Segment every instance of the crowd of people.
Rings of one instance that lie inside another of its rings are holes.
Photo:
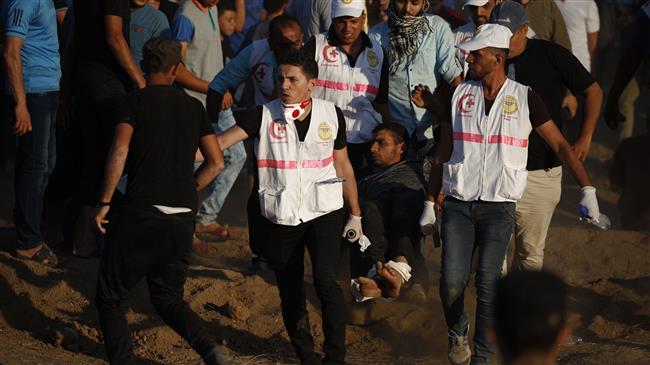
[[[634,107],[650,48],[650,2],[621,1],[521,0],[2,0],[4,71],[3,144],[15,137],[15,256],[53,267],[59,264],[56,250],[101,257],[95,300],[108,359],[112,364],[136,363],[122,299],[145,277],[156,312],[210,364],[236,364],[229,351],[209,336],[202,321],[182,299],[191,254],[203,254],[231,233],[219,218],[227,196],[242,172],[248,177],[247,217],[253,268],[275,273],[285,328],[301,364],[345,364],[347,307],[379,299],[393,301],[405,293],[426,298],[428,275],[422,244],[428,235],[441,243],[440,297],[449,335],[449,361],[453,364],[491,364],[497,348],[505,364],[552,363],[558,347],[570,332],[566,320],[567,289],[559,278],[542,271],[547,232],[561,195],[563,170],[569,172],[581,189],[576,217],[604,227],[595,188],[583,164],[588,156],[605,96],[597,72],[611,74],[604,118],[611,129],[624,125],[610,178],[621,189],[622,226],[645,231],[650,223],[650,196],[639,191],[646,185],[647,133],[633,138]],[[307,312],[304,279],[305,248],[309,253],[316,292],[321,304],[324,359],[317,355]],[[47,195],[68,199],[61,247],[46,244],[42,222]],[[469,340],[470,317],[464,307],[466,289],[474,272],[477,292],[473,347]],[[615,74],[598,53],[600,39],[607,44],[617,43],[622,52]],[[599,28],[616,27],[622,16],[627,23],[628,36],[599,35]],[[578,122],[578,137],[567,137],[564,124]],[[349,262],[350,278],[341,286],[341,262]],[[511,238],[515,245],[513,258],[505,257]],[[343,290],[349,290],[356,304],[344,301]],[[2,147],[3,170],[10,148]]]

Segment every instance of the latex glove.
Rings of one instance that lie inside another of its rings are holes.
[[[592,186],[586,186],[581,189],[581,194],[582,196],[579,205],[579,207],[581,218],[598,222],[600,217],[600,213],[596,193],[596,188]]]
[[[436,221],[435,207],[435,203],[427,200],[428,201],[424,201],[424,208],[421,216],[419,222],[421,230],[424,235],[428,235],[433,233],[434,228],[433,228]]]
[[[353,242],[360,238],[363,234],[361,221],[362,217],[350,214],[347,222],[344,228],[342,236],[347,239],[351,242]]]

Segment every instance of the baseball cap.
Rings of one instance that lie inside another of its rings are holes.
[[[162,70],[166,69],[181,62],[181,43],[175,39],[167,37],[154,37],[145,43],[142,50],[143,52],[143,62],[151,67],[155,69]]]
[[[489,22],[508,27],[512,33],[515,33],[519,27],[530,22],[529,21],[525,9],[521,4],[515,1],[511,1],[507,0],[500,3],[492,10],[491,16]]]
[[[487,0],[465,0],[465,1],[462,7],[463,9],[467,6],[475,6],[479,7],[484,5],[489,1]]]
[[[333,0],[332,2],[331,17],[332,19],[340,17],[348,16],[357,18],[361,16],[365,10],[365,0]]]
[[[505,49],[509,49],[509,44],[512,33],[507,27],[500,25],[487,23],[478,27],[474,35],[471,39],[456,46],[457,47],[468,52],[490,47]]]

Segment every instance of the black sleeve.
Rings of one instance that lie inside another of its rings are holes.
[[[552,118],[549,113],[547,108],[540,96],[536,93],[529,87],[528,96],[529,118],[533,128],[534,129],[551,120]]]
[[[236,122],[239,127],[247,133],[249,139],[252,139],[258,137],[262,121],[262,106],[259,106],[254,109],[246,112],[242,112],[240,118]]]
[[[133,106],[138,104],[134,99],[133,94],[128,94],[121,97],[118,105],[115,117],[115,122],[116,124],[125,122],[131,125],[135,129],[136,125],[135,116],[135,110]]]
[[[346,131],[346,124],[343,112],[339,107],[335,107],[337,115],[338,123],[338,130],[336,138],[334,144],[334,149],[340,150],[347,146]]]
[[[375,101],[381,103],[387,103],[388,101],[388,60],[386,52],[382,47],[382,52],[384,53],[381,71],[379,89]]]
[[[203,137],[207,135],[214,134],[214,130],[210,121],[210,119],[205,108],[203,108],[201,104],[200,107],[201,124],[200,125],[200,137]]]
[[[314,36],[301,48],[301,52],[303,52],[307,54],[312,56],[315,61],[316,57],[316,43],[315,36]]]
[[[67,9],[68,8],[67,1],[65,0],[53,0],[56,11],[57,10]]]
[[[577,58],[568,50],[561,46],[551,42],[545,42],[548,46],[548,51],[556,69],[558,70],[564,84],[574,95],[578,95],[583,94],[585,89],[586,89],[596,81]]]
[[[106,16],[107,15],[111,15],[118,16],[124,19],[130,19],[130,0],[104,0],[100,3],[102,3],[102,15]]]

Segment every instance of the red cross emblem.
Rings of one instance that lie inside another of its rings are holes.
[[[467,93],[469,94],[464,94],[459,100],[457,104],[458,109],[460,109],[462,113],[467,113],[471,111],[475,105],[475,99],[474,101],[475,96],[476,95],[472,94]]]
[[[322,53],[325,60],[330,63],[335,62],[336,62],[338,54],[339,54],[335,47],[328,45],[326,45],[323,49]]]
[[[273,120],[270,124],[268,129],[270,136],[274,139],[278,140],[282,140],[286,138],[286,125],[283,121],[277,120]]]

